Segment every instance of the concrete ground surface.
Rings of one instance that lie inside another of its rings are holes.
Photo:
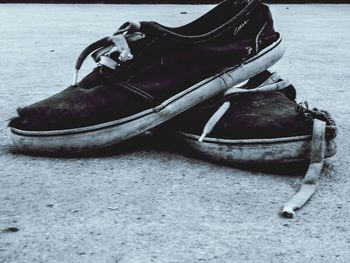
[[[279,216],[280,207],[298,190],[304,171],[276,172],[251,171],[211,163],[191,157],[186,152],[171,147],[171,139],[148,136],[125,143],[106,153],[78,158],[62,158],[27,156],[13,152],[6,122],[14,115],[17,107],[27,105],[61,90],[70,84],[75,60],[82,49],[94,40],[112,33],[124,22],[130,20],[154,20],[173,26],[185,23],[209,10],[212,6],[172,5],[31,5],[9,4],[0,6],[0,51],[1,57],[0,88],[0,262],[230,262],[350,262],[350,225],[349,142],[350,56],[350,5],[271,5],[276,28],[282,35],[287,46],[287,54],[274,68],[293,82],[298,91],[298,101],[308,101],[311,106],[330,111],[339,125],[338,154],[327,161],[318,190],[310,202],[298,212],[296,219],[286,219]],[[87,73],[94,65],[90,62],[83,70]]]

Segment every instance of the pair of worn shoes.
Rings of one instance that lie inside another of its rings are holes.
[[[17,150],[47,153],[74,153],[94,150],[115,144],[141,134],[164,123],[168,123],[193,150],[214,159],[245,163],[287,162],[305,160],[322,158],[335,154],[334,139],[334,122],[326,112],[308,109],[295,103],[295,88],[276,74],[266,71],[283,56],[284,50],[281,37],[275,30],[269,8],[258,0],[226,0],[198,19],[182,27],[170,28],[155,22],[125,23],[111,36],[100,39],[87,47],[78,58],[73,84],[61,92],[46,99],[18,110],[18,116],[10,121],[12,140]],[[90,54],[97,64],[96,68],[79,82],[78,73],[84,61]],[[296,208],[294,204],[287,209],[286,215],[291,215]],[[323,151],[319,158],[312,155],[318,149]],[[245,81],[245,85],[235,86]],[[322,139],[316,140],[317,135]]]

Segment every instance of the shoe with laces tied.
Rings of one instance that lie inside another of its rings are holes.
[[[328,112],[316,109],[309,109],[308,104],[302,105],[295,102],[296,93],[295,89],[286,79],[282,79],[278,74],[265,71],[247,81],[245,85],[228,89],[225,93],[200,104],[179,116],[170,126],[178,129],[180,138],[190,150],[202,158],[234,164],[259,165],[271,165],[301,162],[311,162],[299,191],[284,207],[281,214],[285,217],[293,217],[296,210],[303,206],[316,190],[317,182],[322,170],[324,159],[336,154],[336,138],[337,129],[334,121]]]
[[[274,29],[272,17],[268,7],[257,0],[249,0],[239,1],[227,0],[196,20],[186,25],[175,28],[170,28],[155,22],[125,23],[111,36],[100,39],[87,47],[78,58],[72,85],[61,92],[29,106],[18,109],[18,116],[10,121],[12,141],[18,150],[25,151],[49,153],[73,153],[93,150],[117,143],[142,133],[165,122],[188,109],[259,73],[276,63],[284,53],[281,37]],[[84,61],[90,54],[97,64],[96,69],[79,81],[78,73]]]

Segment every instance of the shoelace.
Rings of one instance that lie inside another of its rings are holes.
[[[129,46],[127,42],[134,42],[139,40],[145,37],[145,35],[139,31],[141,27],[140,23],[132,22],[126,22],[111,36],[102,38],[94,42],[84,49],[79,56],[76,62],[74,76],[73,81],[73,85],[76,85],[78,82],[78,74],[81,67],[86,58],[93,52],[92,56],[95,61],[101,66],[105,66],[112,69],[116,69],[120,64],[119,62],[123,63],[133,59],[133,55]],[[119,53],[118,61],[113,60],[110,55],[115,53]]]
[[[286,88],[291,84],[288,80],[279,80],[281,79],[278,73],[274,72],[266,81],[257,87],[252,89],[248,89],[243,86],[240,87],[236,86],[228,89],[224,94],[224,98],[230,95],[234,94],[251,93],[264,92],[277,91]],[[231,106],[231,102],[229,100],[225,100],[218,110],[213,114],[204,127],[201,135],[198,141],[202,142],[209,133],[213,130],[215,126],[220,120],[225,113],[229,110]]]
[[[300,209],[312,196],[316,191],[319,178],[321,174],[324,161],[326,145],[326,139],[331,139],[337,137],[337,129],[335,121],[327,111],[319,110],[315,108],[312,110],[308,109],[308,103],[306,102],[300,104],[300,110],[302,110],[307,117],[313,120],[313,129],[310,154],[311,156],[310,164],[299,190],[283,207],[282,214],[284,217],[291,218],[295,216],[295,210]],[[303,108],[303,104],[307,107]]]
[[[297,210],[304,206],[304,205],[312,196],[315,192],[317,188],[318,181],[321,174],[324,161],[325,150],[326,148],[326,143],[325,139],[326,135],[326,122],[318,119],[314,119],[313,130],[310,155],[311,158],[309,167],[304,178],[301,186],[299,190],[283,207],[282,212],[282,216],[287,218],[291,218],[295,216],[295,210]]]

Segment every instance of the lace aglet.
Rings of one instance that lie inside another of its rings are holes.
[[[199,139],[198,140],[199,142],[203,142],[203,141],[205,138],[207,134],[208,133],[204,131],[201,135]]]
[[[282,211],[282,216],[286,218],[293,218],[295,217],[295,213],[292,207],[284,207],[284,209]]]
[[[73,78],[73,86],[77,85],[78,81],[78,76],[79,70],[75,70]]]
[[[199,142],[203,142],[204,138],[212,131],[216,124],[227,111],[228,110],[230,106],[230,102],[228,101],[227,101],[223,103],[223,104],[214,114],[209,120],[206,124],[203,130],[202,134],[198,140]]]

